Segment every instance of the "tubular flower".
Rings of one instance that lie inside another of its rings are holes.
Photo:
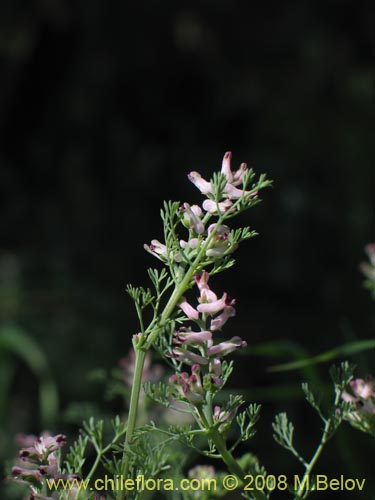
[[[221,172],[225,177],[227,181],[225,185],[223,193],[225,197],[225,202],[238,199],[243,196],[257,196],[257,191],[248,191],[238,188],[244,181],[247,170],[247,166],[244,162],[240,165],[239,169],[233,172],[231,169],[231,152],[226,152],[223,158]],[[188,175],[189,180],[199,189],[202,194],[208,195],[212,194],[212,187],[211,183],[202,178],[200,174],[194,171],[189,174]],[[217,208],[216,206],[215,211],[211,212],[214,208],[214,204],[209,204],[207,208],[203,207],[211,213],[217,213]],[[222,207],[218,207],[221,212],[225,205]]]
[[[201,381],[200,374],[200,367],[198,364],[194,364],[191,368],[191,374],[189,377],[188,373],[184,372],[180,374],[175,374],[170,377],[169,382],[175,387],[177,394],[185,399],[191,403],[196,404],[203,402],[204,398],[204,394]]]
[[[212,331],[222,330],[221,329],[227,321],[231,317],[235,316],[236,312],[233,306],[225,306],[221,314],[213,319],[212,319],[210,327]]]
[[[190,320],[196,320],[199,318],[199,314],[197,310],[192,307],[187,301],[185,297],[182,297],[178,305],[178,306],[185,314]]]
[[[184,212],[184,216],[182,220],[186,228],[192,229],[195,233],[200,234],[204,233],[205,228],[200,218],[202,215],[202,211],[200,207],[196,205],[190,206],[186,201],[180,209]]]
[[[215,386],[213,387],[220,387],[223,385],[222,370],[222,365],[220,359],[216,358],[213,358],[210,363],[210,365],[211,383]]]
[[[228,226],[224,225],[219,225],[213,224],[208,227],[208,233],[211,233],[216,227],[216,231],[214,235],[206,252],[206,256],[215,258],[222,257],[226,253],[232,253],[237,247],[237,243],[236,245],[232,245],[229,240],[229,236],[230,230]]]
[[[204,365],[208,364],[208,360],[204,357],[191,351],[177,347],[172,350],[173,356],[177,360],[190,365],[197,364]]]
[[[80,476],[76,474],[61,474],[59,470],[58,459],[55,452],[66,443],[66,436],[62,434],[51,436],[44,432],[40,437],[20,435],[16,438],[19,443],[28,446],[20,450],[17,465],[12,467],[12,475],[11,479],[19,483],[29,486],[31,493],[31,499],[52,500],[50,497],[43,496],[40,492],[45,486],[45,482],[46,478],[73,480],[81,480]],[[73,499],[74,497],[68,497]]]
[[[175,333],[175,337],[172,341],[176,344],[197,345],[203,345],[203,343],[212,339],[212,333],[209,331],[202,331],[198,332],[188,331],[180,329],[179,331]]]
[[[236,336],[229,341],[222,342],[209,348],[207,352],[209,356],[222,357],[234,351],[239,348],[243,348],[247,346],[246,341],[243,341],[240,337]]]
[[[221,202],[216,202],[212,200],[208,199],[205,199],[202,205],[203,209],[211,214],[216,215],[229,211],[233,204],[229,199],[227,199]]]
[[[344,391],[342,395],[343,400],[353,405],[353,410],[349,412],[347,419],[352,425],[364,431],[375,435],[375,400],[374,383],[373,378],[369,376],[365,379],[355,379],[350,382],[350,386],[351,392]]]
[[[205,271],[204,270],[200,276],[195,276],[195,281],[198,288],[200,292],[200,298],[197,300],[201,303],[206,303],[213,302],[217,300],[217,296],[210,288],[208,284],[209,274]]]
[[[200,174],[197,172],[193,171],[188,174],[188,179],[199,189],[202,194],[205,194],[212,193],[212,188],[211,183],[202,178]]]
[[[197,307],[197,310],[201,313],[205,313],[213,316],[218,313],[224,310],[226,307],[231,306],[235,303],[235,300],[229,300],[227,295],[228,294],[224,293],[221,299],[218,299],[211,302],[200,303]],[[234,312],[234,308],[232,307],[232,308]]]
[[[167,249],[166,245],[162,243],[155,239],[153,239],[150,245],[144,243],[144,249],[152,255],[156,257],[164,263],[168,261],[168,256]],[[169,257],[178,263],[182,261],[182,257],[180,253],[175,252]]]
[[[53,451],[55,451],[65,444],[66,444],[66,436],[62,434],[59,434],[53,437],[51,436],[42,436],[36,440],[33,446],[27,448],[21,449],[19,455],[21,459],[25,459],[38,461],[42,461],[47,459]]]

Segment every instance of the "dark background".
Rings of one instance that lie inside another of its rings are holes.
[[[253,394],[267,407],[259,435],[270,434],[268,415],[287,409],[296,419],[302,447],[311,452],[316,435],[309,432],[310,412],[294,390],[292,402],[277,401],[277,384],[300,384],[304,374],[269,374],[268,365],[293,359],[292,354],[276,359],[251,356],[251,346],[277,340],[292,340],[312,355],[351,340],[374,337],[374,311],[358,270],[365,243],[374,239],[375,174],[374,165],[374,10],[370,2],[330,1],[251,2],[222,0],[196,2],[149,2],[41,0],[37,1],[3,0],[0,6],[0,145],[2,322],[17,324],[35,340],[49,361],[61,398],[60,426],[69,403],[102,399],[87,383],[86,374],[98,366],[109,370],[127,352],[137,325],[131,302],[125,293],[125,283],[146,284],[146,267],[156,264],[142,249],[143,243],[162,236],[159,210],[163,199],[200,202],[199,194],[186,178],[188,171],[197,170],[207,177],[220,167],[224,151],[233,150],[233,169],[243,161],[274,179],[274,188],[264,193],[264,202],[241,219],[261,234],[238,249],[238,267],[217,278],[216,287],[237,298],[237,315],[228,331],[248,339],[250,358],[241,358],[231,384]],[[3,450],[16,430],[39,432],[41,425],[35,395],[37,384],[22,361],[10,354],[15,371],[3,419]],[[350,472],[350,454],[369,476],[372,466],[362,457],[374,451],[374,443],[350,429],[342,439],[343,472]],[[258,436],[258,451],[271,471],[284,471],[286,455],[270,443],[262,447]],[[375,370],[372,355],[361,356],[358,376]],[[318,368],[322,381],[328,381],[328,365]]]

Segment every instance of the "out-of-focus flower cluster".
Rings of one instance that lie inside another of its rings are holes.
[[[204,400],[204,385],[208,384],[218,388],[223,384],[222,373],[222,358],[232,352],[247,345],[240,337],[236,336],[228,340],[218,343],[214,343],[213,337],[215,333],[221,329],[230,317],[235,316],[234,300],[229,299],[226,293],[220,298],[211,290],[208,284],[209,275],[205,271],[200,275],[196,276],[195,280],[200,293],[196,309],[187,302],[186,298],[182,297],[179,303],[179,307],[188,319],[198,327],[197,331],[189,327],[181,328],[173,334],[173,342],[172,357],[182,363],[191,365],[191,376],[186,372],[173,374],[170,380],[181,397],[194,404],[198,404]],[[203,370],[206,382],[202,385],[201,374]]]
[[[66,436],[62,434],[51,436],[45,433],[38,437],[31,435],[17,435],[17,443],[22,447],[19,453],[16,465],[12,467],[12,479],[17,482],[29,486],[31,491],[30,500],[53,500],[53,498],[40,494],[41,489],[45,483],[46,479],[72,479],[81,480],[78,475],[64,475],[59,472],[58,458],[56,453],[66,442]],[[71,496],[72,500],[75,497]]]
[[[151,353],[148,351],[145,358],[144,369],[143,368],[142,379],[144,381],[149,381],[153,383],[159,382],[163,375],[164,371],[163,367],[159,364],[152,364]],[[135,368],[135,360],[136,358],[134,350],[130,350],[126,357],[122,358],[119,362],[120,367],[122,370],[123,376],[123,380],[127,388],[132,388],[133,379]]]
[[[348,420],[355,426],[366,432],[375,435],[375,402],[374,381],[372,377],[369,376],[365,379],[355,379],[350,382],[350,392],[346,391],[343,392],[342,397],[345,401],[353,405],[353,410],[348,413]]]

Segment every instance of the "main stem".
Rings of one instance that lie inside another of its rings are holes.
[[[190,285],[190,283],[212,239],[215,235],[218,227],[223,222],[222,217],[220,217],[211,233],[200,250],[194,261],[190,266],[183,279],[174,289],[160,317],[159,324],[149,335],[143,345],[140,346],[134,345],[136,357],[135,364],[135,369],[131,394],[128,418],[128,426],[126,434],[124,450],[122,459],[123,463],[123,476],[125,480],[129,472],[129,460],[127,452],[127,448],[131,443],[136,423],[143,370],[145,359],[147,351],[152,345],[177,305],[182,295]],[[121,500],[125,497],[123,492],[119,492],[117,496],[117,500]]]

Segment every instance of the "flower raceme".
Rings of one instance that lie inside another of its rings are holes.
[[[41,500],[50,500],[50,498],[37,493],[36,486],[41,487],[45,482],[46,478],[60,479],[58,478],[81,480],[80,476],[76,474],[60,474],[59,469],[58,458],[55,452],[64,445],[66,444],[66,436],[62,434],[51,436],[47,434],[43,434],[39,437],[33,436],[21,436],[19,439],[20,444],[27,447],[20,449],[17,465],[13,466],[12,471],[12,479],[19,483],[28,485],[32,492],[31,498],[37,498]]]
[[[253,174],[243,162],[236,171],[231,171],[231,153],[227,152],[224,156],[220,173],[221,177],[217,177],[210,181],[205,180],[198,172],[193,171],[188,174],[188,178],[206,197],[201,206],[184,202],[178,209],[178,220],[188,231],[188,240],[182,239],[174,241],[172,246],[170,241],[162,242],[156,239],[152,240],[150,244],[145,244],[144,248],[161,261],[170,265],[187,262],[196,256],[201,248],[205,246],[205,256],[214,261],[222,258],[234,252],[238,245],[230,237],[231,231],[229,227],[219,221],[215,223],[207,224],[211,217],[215,216],[224,219],[250,206],[258,196],[258,190],[269,185],[270,181],[264,181],[264,176],[259,182],[248,189],[247,185]]]
[[[232,172],[231,167],[231,152],[226,152],[223,158],[221,172],[226,177],[226,182],[223,191],[225,198],[220,205],[210,203],[210,199],[206,200],[204,208],[211,213],[216,213],[229,210],[233,204],[232,200],[238,199],[244,196],[257,196],[257,190],[252,191],[248,191],[238,188],[244,181],[247,170],[247,166],[246,163],[242,163],[237,171]],[[188,175],[189,180],[199,189],[202,194],[207,195],[212,195],[214,191],[213,184],[204,179],[198,172],[194,171]]]
[[[192,376],[197,374],[197,367],[206,367],[210,382],[215,387],[219,387],[223,384],[222,375],[221,359],[234,351],[247,345],[240,337],[236,336],[226,341],[215,344],[213,338],[214,332],[221,329],[228,319],[235,315],[234,300],[229,299],[225,292],[220,299],[208,286],[209,274],[204,270],[200,275],[195,276],[195,281],[199,291],[198,304],[196,308],[189,304],[183,296],[178,305],[189,321],[197,324],[200,330],[196,332],[190,328],[181,328],[174,333],[173,340],[172,357],[181,363],[192,365]],[[185,373],[173,375],[169,380],[176,388],[179,395],[191,402],[190,385],[191,379]]]

